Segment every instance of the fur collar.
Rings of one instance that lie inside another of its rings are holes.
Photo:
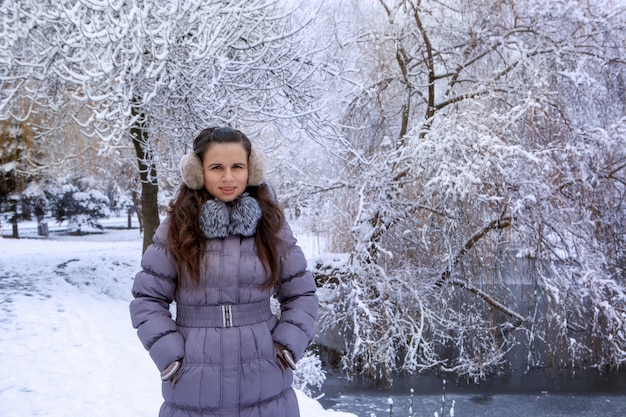
[[[225,238],[230,235],[236,236],[249,237],[253,236],[256,231],[257,225],[262,215],[261,209],[256,199],[245,193],[231,203],[225,203],[219,200],[212,198],[206,201],[202,207],[199,219],[200,228],[207,238]]]

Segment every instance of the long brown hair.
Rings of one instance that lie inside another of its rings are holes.
[[[203,188],[199,190],[193,190],[182,183],[176,196],[169,204],[169,221],[168,242],[177,264],[179,278],[186,276],[185,271],[196,285],[200,282],[200,266],[205,247],[206,239],[200,228],[199,217],[203,204],[212,196]],[[257,200],[262,212],[262,216],[258,223],[255,237],[255,241],[258,255],[268,275],[264,288],[272,288],[277,284],[280,264],[280,249],[282,242],[279,233],[284,221],[284,213],[276,201],[271,189],[266,183],[256,186],[248,186],[246,190],[250,195]],[[244,147],[249,158],[252,147],[249,139],[241,131],[226,127],[212,127],[203,130],[195,139],[193,145],[193,150],[202,162],[205,151],[214,144],[237,143]]]

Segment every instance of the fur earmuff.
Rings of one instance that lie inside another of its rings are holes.
[[[201,190],[204,186],[204,177],[202,163],[199,157],[192,151],[182,157],[180,163],[180,168],[182,179],[187,187],[194,190]]]
[[[195,190],[201,190],[204,186],[204,174],[201,160],[192,150],[181,158],[180,165],[180,170],[183,181],[188,188]],[[265,158],[262,152],[252,149],[248,163],[248,185],[253,186],[258,186],[263,183],[265,175]]]
[[[262,184],[264,180],[265,174],[265,158],[264,153],[256,150],[252,149],[250,154],[248,166],[248,185],[253,186],[258,186]]]

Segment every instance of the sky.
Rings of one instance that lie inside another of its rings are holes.
[[[125,230],[107,230],[104,234],[76,237],[53,234],[47,239],[18,239],[0,238],[0,417],[74,417],[79,416],[156,417],[162,402],[158,371],[137,337],[131,325],[128,307],[131,297],[132,279],[139,267],[142,239],[137,229]],[[324,410],[320,403],[297,390],[302,417],[356,417],[349,413]],[[34,225],[25,225],[20,228],[20,237],[35,235]],[[125,219],[117,219],[120,224],[125,224]],[[50,224],[50,229],[55,230],[58,226]],[[10,233],[5,224],[4,234]]]

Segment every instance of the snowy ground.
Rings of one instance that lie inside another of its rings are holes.
[[[33,416],[66,417],[87,416],[156,417],[162,401],[158,374],[148,354],[143,348],[130,324],[128,306],[133,277],[138,268],[141,251],[141,236],[135,230],[107,230],[105,234],[76,237],[62,236],[52,233],[48,239],[0,239],[0,415],[4,417]],[[323,410],[319,403],[298,392],[302,417],[347,417],[353,414]],[[21,225],[20,236],[33,236],[32,225],[30,229]]]

